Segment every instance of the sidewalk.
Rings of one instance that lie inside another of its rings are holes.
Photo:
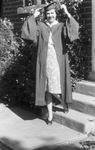
[[[52,126],[48,126],[45,121],[40,118],[34,114],[33,114],[18,107],[14,107],[11,109],[10,109],[5,106],[6,105],[0,104],[0,141],[14,150],[43,150],[48,146],[49,147],[59,146],[59,147],[65,144],[69,143],[86,138],[86,135],[84,135],[80,133],[61,125],[57,123],[53,122]],[[67,150],[65,149],[61,148],[63,149],[61,150]]]

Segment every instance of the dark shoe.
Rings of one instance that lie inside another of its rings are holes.
[[[47,125],[52,125],[52,119],[50,122],[47,118]]]
[[[68,104],[65,104],[65,107],[63,111],[65,114],[69,112],[69,109]]]
[[[64,108],[63,112],[66,114],[69,112],[69,108]]]

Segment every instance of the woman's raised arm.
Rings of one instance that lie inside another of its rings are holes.
[[[37,23],[35,19],[39,14],[40,16],[40,13],[37,8],[34,13],[34,15],[33,15],[26,20],[23,25],[21,31],[21,38],[28,40],[30,40],[36,43],[37,42],[38,32],[38,28]]]

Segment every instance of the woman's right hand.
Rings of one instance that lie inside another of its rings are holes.
[[[35,18],[39,16],[40,14],[40,10],[41,9],[37,8],[34,13],[34,16]]]
[[[70,18],[71,15],[70,14],[67,9],[66,5],[62,4],[61,7],[61,9],[63,9],[66,15]]]

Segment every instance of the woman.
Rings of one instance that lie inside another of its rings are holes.
[[[78,32],[79,26],[75,19],[71,16],[66,7],[63,3],[60,8],[65,10],[64,11],[67,16],[66,25],[62,22],[59,23],[56,18],[57,17],[56,10],[56,5],[55,3],[51,3],[45,7],[45,15],[46,19],[45,22],[37,22],[35,18],[39,15],[41,14],[40,13],[39,9],[36,9],[34,15],[25,22],[22,28],[22,38],[24,39],[31,40],[38,43],[37,65],[36,74],[36,94],[35,105],[42,106],[47,105],[48,113],[47,124],[52,124],[53,115],[52,110],[52,94],[57,94],[61,96],[61,102],[64,109],[63,109],[65,113],[69,111],[68,106],[69,103],[72,103],[72,94],[71,89],[70,72],[68,58],[68,56],[66,46],[67,42],[71,42],[74,40],[78,39]]]

